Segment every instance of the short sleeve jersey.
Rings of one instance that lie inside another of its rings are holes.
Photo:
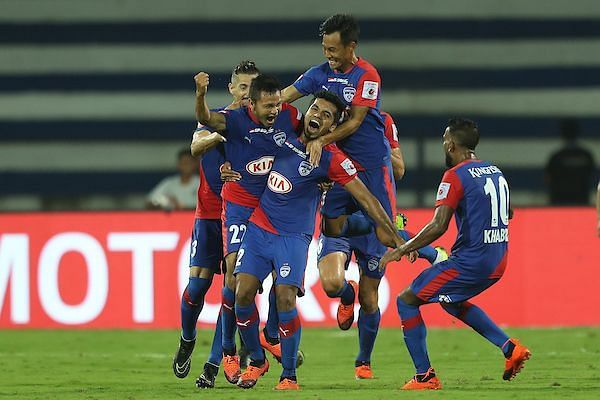
[[[369,63],[360,57],[357,63],[351,67],[348,71],[342,72],[332,70],[327,62],[313,67],[299,77],[293,85],[302,95],[309,95],[324,90],[331,91],[344,101],[347,107],[356,106],[364,106],[369,107],[368,112],[359,128],[351,135],[337,143],[340,149],[354,160],[358,169],[370,169],[379,168],[385,164],[389,157],[389,147],[384,138],[384,121],[379,111],[381,88],[381,79],[376,69]]]
[[[382,111],[381,114],[384,119],[385,130],[384,134],[389,144],[391,149],[400,148],[398,137],[398,130],[394,121],[390,114]]]
[[[490,274],[506,258],[508,246],[509,203],[509,189],[507,181],[498,167],[485,161],[477,160],[466,160],[445,172],[437,192],[436,201],[436,206],[446,205],[454,209],[456,222],[458,230],[458,236],[452,248],[451,257],[463,268],[477,274]]]
[[[296,137],[298,132],[301,128],[302,115],[296,108],[284,102],[281,111],[272,127],[264,127],[249,108],[244,108],[228,111],[221,111],[226,117],[227,140],[224,145],[226,158],[231,164],[233,170],[239,172],[242,177],[238,182],[227,182],[223,187],[222,195],[223,199],[233,203],[252,208],[257,206],[261,195],[265,188],[276,150],[283,145],[288,137]]]
[[[357,177],[357,171],[352,161],[333,144],[324,147],[319,165],[314,169],[308,160],[305,145],[296,138],[289,138],[277,153],[268,179],[267,188],[261,197],[259,207],[255,209],[250,221],[270,232],[277,234],[297,234],[312,235],[315,228],[315,219],[318,205],[321,197],[321,193],[318,187],[319,182],[330,180],[344,185]]]

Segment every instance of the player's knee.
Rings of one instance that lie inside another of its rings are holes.
[[[286,293],[279,293],[276,298],[277,310],[280,311],[284,312],[292,310],[295,306],[296,305],[295,298],[296,300],[296,295],[292,293]]]
[[[235,292],[235,298],[236,304],[243,306],[250,305],[253,301],[256,293],[256,289],[248,285],[243,282],[238,282]]]
[[[332,298],[339,297],[340,293],[344,287],[344,281],[335,277],[321,277],[321,284],[324,290],[328,297]]]
[[[358,297],[360,306],[363,311],[369,314],[376,312],[378,308],[378,295],[377,291],[371,291],[359,290]]]
[[[342,236],[344,224],[344,221],[340,219],[325,219],[325,217],[322,221],[322,233],[327,236],[334,237],[338,237]]]
[[[409,287],[404,290],[398,295],[397,299],[397,303],[401,302],[406,305],[414,306],[418,306],[422,304],[423,303],[419,299],[412,291]]]

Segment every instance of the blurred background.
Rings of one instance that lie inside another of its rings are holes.
[[[2,0],[0,8],[0,210],[129,210],[145,208],[147,194],[162,179],[176,172],[177,152],[188,145],[195,125],[193,75],[202,69],[212,75],[209,99],[213,107],[230,103],[226,87],[232,67],[245,58],[254,60],[263,71],[276,74],[286,86],[310,66],[324,61],[317,31],[319,22],[329,15],[346,11],[358,16],[362,32],[357,53],[374,64],[381,73],[383,109],[394,115],[408,172],[399,186],[398,207],[430,206],[444,166],[440,140],[447,119],[456,114],[477,120],[483,138],[477,154],[498,164],[511,183],[511,200],[515,206],[549,205],[549,180],[552,174],[569,168],[567,175],[553,179],[569,192],[585,192],[584,198],[565,202],[592,204],[600,160],[600,2],[593,0],[497,1],[441,0],[364,2],[354,0],[285,2],[272,0],[227,2],[179,0],[54,0]],[[552,154],[565,146],[561,133],[577,137],[580,149],[547,167]]]

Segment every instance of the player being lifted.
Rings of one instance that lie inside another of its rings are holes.
[[[478,307],[468,301],[494,284],[502,277],[507,264],[508,248],[508,227],[510,215],[508,184],[499,167],[476,158],[475,149],[479,141],[479,133],[475,122],[465,119],[451,119],[443,135],[443,147],[448,168],[437,191],[435,216],[415,237],[384,256],[381,261],[382,268],[391,260],[398,260],[404,255],[437,239],[446,231],[454,213],[458,230],[458,235],[449,259],[424,270],[397,298],[397,307],[401,319],[405,342],[416,368],[416,375],[402,387],[406,390],[441,389],[442,385],[431,366],[426,348],[426,330],[419,308],[422,304],[439,303],[445,311],[464,322],[500,349],[506,358],[503,380],[512,380],[532,353],[516,339],[510,338]]]
[[[225,161],[224,149],[222,145],[222,136],[199,123],[190,146],[193,156],[201,156],[199,170],[200,182],[198,192],[194,226],[192,233],[190,255],[190,276],[188,284],[182,296],[181,307],[181,319],[182,331],[179,348],[173,362],[173,371],[179,379],[187,376],[191,367],[191,358],[195,343],[197,321],[203,306],[205,295],[211,285],[214,273],[220,274],[223,257],[223,249],[221,227],[222,200],[221,195],[222,184],[219,168]],[[248,95],[251,80],[260,73],[253,61],[243,61],[233,69],[228,87],[233,102],[223,109],[231,110],[247,106],[249,99]],[[221,312],[218,318],[210,354],[202,372],[196,382],[199,387],[213,387],[222,357]]]
[[[384,137],[384,123],[379,110],[380,102],[381,80],[375,67],[355,54],[359,33],[359,26],[351,15],[336,14],[328,18],[320,25],[319,32],[322,38],[323,53],[328,62],[310,68],[292,85],[282,91],[283,101],[292,101],[325,89],[337,95],[349,108],[349,119],[334,130],[307,144],[311,164],[317,166],[323,146],[334,143],[351,158],[362,181],[383,206],[390,218],[395,218],[395,187],[390,159],[390,148]],[[358,321],[359,337],[359,351],[355,363],[355,376],[359,378],[372,378],[370,356],[376,337],[380,320],[380,311],[378,305],[378,288],[384,272],[377,269],[379,258],[385,253],[386,247],[379,242],[373,232],[363,239],[363,256],[358,259],[361,271],[360,284],[345,280],[344,269],[349,261],[349,236],[372,231],[372,222],[359,213],[348,219],[342,217],[360,210],[359,204],[339,185],[335,185],[327,193],[321,212],[323,216],[321,251],[318,266],[322,285],[329,297],[340,298],[337,317],[339,327],[345,330],[350,328],[354,320],[354,304],[357,293],[361,308]]]
[[[334,130],[345,105],[336,95],[327,91],[320,91],[307,111],[301,135],[288,135],[279,145],[268,180],[267,187],[251,217],[247,235],[239,250],[235,273],[237,277],[236,300],[236,314],[239,328],[252,360],[246,371],[242,374],[238,385],[243,388],[253,387],[261,375],[268,371],[269,366],[259,342],[259,318],[254,299],[261,282],[274,270],[277,275],[275,282],[280,335],[281,339],[283,371],[276,389],[285,390],[299,390],[295,368],[297,351],[300,340],[301,327],[296,307],[296,296],[303,293],[303,284],[309,246],[313,235],[317,207],[321,196],[317,183],[331,179],[350,193],[375,222],[380,239],[393,248],[403,241],[385,210],[357,176],[357,171],[351,160],[333,144],[326,146],[316,167],[311,164],[306,153],[306,144]]]
[[[286,135],[294,134],[300,125],[301,115],[296,108],[288,104],[281,104],[280,98],[279,83],[275,78],[260,74],[251,81],[249,93],[249,107],[212,113],[208,108],[205,97],[209,81],[208,74],[201,72],[195,76],[196,86],[196,114],[199,121],[216,131],[217,139],[224,142],[226,160],[230,162],[233,169],[241,173],[241,179],[234,182],[226,182],[222,189],[223,207],[222,216],[225,259],[227,273],[223,290],[222,319],[223,350],[224,358],[223,362],[226,379],[231,383],[237,383],[241,372],[235,345],[235,278],[232,274],[234,269],[237,253],[247,230],[248,220],[266,186],[267,180],[273,161],[275,149],[285,139]],[[278,338],[274,288],[269,297],[271,304],[267,326],[262,333],[261,342],[278,360],[282,356]]]

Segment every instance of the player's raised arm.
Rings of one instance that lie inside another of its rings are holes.
[[[304,97],[304,93],[303,95],[294,85],[289,85],[289,86],[282,90],[281,92],[281,96],[282,102],[286,103],[290,103],[294,101],[303,97]]]
[[[356,177],[343,186],[357,201],[368,215],[377,223],[376,232],[378,239],[384,244],[389,247],[396,247],[406,242],[398,235],[397,229],[388,216],[382,205],[375,196],[371,194],[360,178]]]
[[[209,83],[209,75],[204,72],[199,72],[194,78],[196,85],[196,94],[195,111],[197,120],[202,124],[210,126],[217,131],[221,132],[226,129],[226,119],[222,114],[210,111],[205,99]]]
[[[192,140],[190,147],[191,154],[195,157],[202,155],[219,144],[226,141],[225,137],[216,132],[213,132],[203,127],[203,128],[198,129],[194,132]]]

